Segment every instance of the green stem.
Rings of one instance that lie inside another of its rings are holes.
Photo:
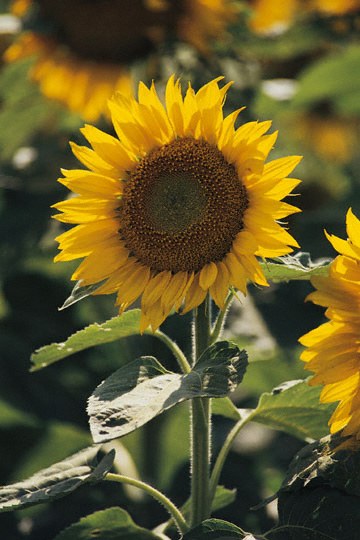
[[[159,330],[158,330],[153,334],[162,341],[171,351],[174,355],[183,373],[188,373],[191,371],[191,367],[186,357],[183,352],[177,344],[166,334]]]
[[[169,513],[173,519],[181,534],[185,534],[189,529],[189,527],[184,518],[180,510],[161,492],[154,488],[148,484],[139,480],[122,475],[112,473],[108,473],[104,479],[115,482],[128,484],[143,490],[164,506]]]
[[[209,500],[211,505],[214,498],[217,486],[219,482],[221,472],[229,452],[234,441],[239,432],[252,418],[252,414],[250,413],[245,416],[238,421],[233,427],[229,433],[218,455],[211,474],[209,490]]]
[[[219,312],[211,333],[210,344],[212,344],[216,342],[220,336],[222,332],[223,326],[225,322],[226,317],[228,313],[229,308],[234,298],[234,293],[230,292],[226,299],[224,309]]]
[[[191,527],[197,525],[210,516],[209,486],[210,472],[211,428],[211,403],[209,398],[196,398],[192,400],[191,409],[191,461],[192,467],[191,490]],[[210,299],[208,297],[206,302],[200,305],[194,312],[193,358],[195,364],[202,353],[209,345],[211,316],[210,311]]]

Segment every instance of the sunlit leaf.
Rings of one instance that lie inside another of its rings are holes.
[[[269,280],[273,282],[287,282],[293,280],[308,280],[315,276],[327,276],[329,269],[330,259],[321,259],[318,261],[312,262],[309,253],[298,252],[295,256],[286,256],[276,259],[280,262],[268,262],[268,261],[260,263],[265,276]]]
[[[89,447],[60,462],[40,471],[26,480],[6,486],[0,487],[0,512],[23,508],[42,503],[67,495],[86,483],[95,483],[101,481],[110,469],[114,459],[114,452],[112,451],[107,454],[98,462],[96,458],[99,450],[97,447]]]
[[[168,372],[153,357],[143,357],[132,362],[116,371],[97,388],[89,399],[88,410],[92,435],[95,442],[104,442],[124,435],[138,428],[166,410],[186,400],[198,397],[222,397],[233,391],[241,381],[246,369],[247,357],[245,351],[240,351],[237,346],[228,342],[218,342],[205,351],[189,374],[182,375]]]
[[[261,396],[257,407],[251,415],[252,420],[256,421],[275,429],[283,431],[304,440],[312,440],[320,438],[328,433],[328,428],[327,423],[334,409],[334,404],[322,404],[319,402],[321,387],[310,387],[306,381],[297,380],[287,382],[276,388],[270,393],[265,393]]]
[[[78,352],[94,346],[112,342],[116,340],[140,333],[140,316],[141,312],[138,308],[126,312],[101,324],[94,323],[70,336],[65,342],[55,343],[42,347],[34,352],[31,357],[31,361],[33,362],[32,371],[38,370]]]

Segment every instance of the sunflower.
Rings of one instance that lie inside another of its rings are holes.
[[[328,239],[339,254],[331,264],[329,276],[313,278],[312,283],[317,290],[311,293],[307,298],[313,302],[327,308],[325,315],[330,320],[301,337],[299,342],[307,348],[301,355],[301,359],[307,363],[306,368],[315,373],[310,381],[311,385],[324,384],[320,399],[322,403],[340,402],[329,421],[331,434],[341,430],[344,436],[353,435],[356,439],[360,440],[360,280],[360,222],[349,208],[346,219],[348,241],[343,240],[333,235],[327,235]]]
[[[305,0],[286,0],[282,1],[264,0],[249,0],[251,11],[249,22],[250,29],[255,32],[261,34],[269,34],[282,32],[288,29],[294,22],[297,18],[301,18],[305,15],[318,14],[322,16],[336,16],[343,15],[360,9],[360,0]]]
[[[251,16],[249,21],[249,25],[252,31],[261,34],[279,33],[285,30],[292,24],[299,9],[299,0],[290,0],[282,2],[275,2],[271,0],[250,0],[251,12]]]
[[[130,66],[144,59],[169,37],[176,37],[195,46],[203,53],[208,53],[210,39],[224,37],[227,24],[236,16],[231,0],[181,0],[176,2],[165,0],[84,0],[75,2],[70,0],[17,0],[13,4],[13,12],[23,15],[25,31],[5,53],[5,61],[12,62],[32,55],[36,59],[30,74],[32,79],[38,83],[43,94],[64,104],[71,110],[81,115],[88,121],[96,121],[101,114],[108,114],[107,101],[116,90],[128,94],[133,90],[129,70]]]
[[[234,125],[240,109],[223,118],[223,104],[229,84],[219,88],[220,77],[208,83],[195,93],[190,84],[183,98],[179,81],[172,76],[166,86],[164,107],[159,99],[154,84],[149,88],[139,83],[138,100],[118,94],[109,103],[117,138],[88,125],[81,130],[93,149],[72,144],[74,155],[90,170],[67,170],[59,181],[79,196],[54,205],[62,213],[55,216],[58,220],[78,225],[57,237],[61,251],[54,260],[63,261],[86,257],[71,277],[85,285],[103,282],[94,294],[117,293],[117,303],[121,312],[141,296],[142,331],[150,325],[155,331],[172,310],[186,312],[202,304],[208,292],[222,310],[230,286],[245,293],[248,279],[262,286],[267,283],[256,257],[275,257],[291,252],[298,242],[276,221],[300,210],[282,201],[300,181],[286,177],[300,161],[299,156],[287,157],[264,163],[276,139],[276,133],[265,135],[272,122],[249,122],[236,129]]]

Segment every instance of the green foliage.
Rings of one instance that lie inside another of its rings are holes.
[[[94,323],[70,336],[65,342],[59,343],[55,343],[42,347],[34,352],[31,358],[33,364],[32,371],[36,371],[73,354],[91,347],[112,342],[119,339],[140,333],[139,327],[141,310],[135,309],[123,313],[121,316],[115,317],[101,324]]]
[[[255,410],[251,414],[251,419],[274,429],[278,429],[303,440],[317,439],[329,433],[327,423],[335,407],[334,404],[319,404],[321,388],[317,387],[310,387],[306,381],[301,381],[300,380],[287,382],[276,388],[270,393],[265,393],[260,397],[259,402]]]
[[[31,61],[26,60],[10,64],[1,71],[0,78],[0,97],[3,102],[0,112],[0,157],[5,160],[9,160],[17,148],[30,142],[36,131],[44,127],[45,123],[49,121],[53,106],[48,102],[44,101],[36,86],[27,79],[27,74],[31,65]],[[23,80],[19,85],[19,79]]]
[[[86,483],[95,483],[101,481],[111,467],[114,459],[114,452],[110,452],[103,457],[99,462],[96,459],[99,449],[96,447],[89,447],[66,459],[49,467],[37,473],[28,479],[11,485],[0,488],[0,512],[23,508],[52,500],[67,495]]]
[[[245,352],[239,350],[237,346],[228,342],[218,342],[206,350],[201,356],[191,372],[185,375],[167,372],[155,358],[143,357],[128,364],[114,373],[100,385],[89,399],[88,410],[92,435],[95,442],[104,442],[127,434],[148,422],[153,418],[168,409],[186,400],[198,397],[222,397],[233,391],[241,381],[247,365],[247,357]]]
[[[0,400],[0,429],[11,427],[23,427],[21,426],[37,427],[39,424],[36,418],[32,415],[18,408],[13,406],[5,401]]]
[[[359,75],[360,49],[360,45],[353,45],[337,53],[325,57],[314,63],[303,72],[299,80],[299,86],[295,97],[293,101],[293,107],[307,107],[318,102],[331,102],[337,112],[351,116],[360,114],[359,95],[360,97],[360,79]]]
[[[244,537],[243,531],[238,527],[231,523],[217,519],[208,519],[184,535],[184,540],[222,540],[230,540],[243,539]]]
[[[275,283],[282,282],[288,282],[294,280],[308,280],[315,276],[327,276],[329,269],[329,261],[325,259],[312,263],[309,253],[298,252],[295,256],[287,256],[279,258],[279,262],[265,262],[261,263],[264,274],[267,279]]]
[[[71,526],[56,536],[55,540],[92,540],[96,538],[103,540],[159,540],[166,537],[157,535],[144,528],[137,526],[126,511],[120,508],[108,508],[108,509],[96,512],[83,518],[77,523]]]

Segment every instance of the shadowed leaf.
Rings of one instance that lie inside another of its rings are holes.
[[[135,430],[166,410],[186,400],[198,397],[222,397],[233,391],[241,381],[245,372],[247,363],[247,356],[245,352],[239,350],[237,346],[228,342],[218,342],[205,351],[191,372],[185,375],[167,372],[156,359],[149,357],[143,357],[132,362],[116,371],[97,388],[89,399],[88,410],[92,435],[95,442],[104,442],[122,436]]]

